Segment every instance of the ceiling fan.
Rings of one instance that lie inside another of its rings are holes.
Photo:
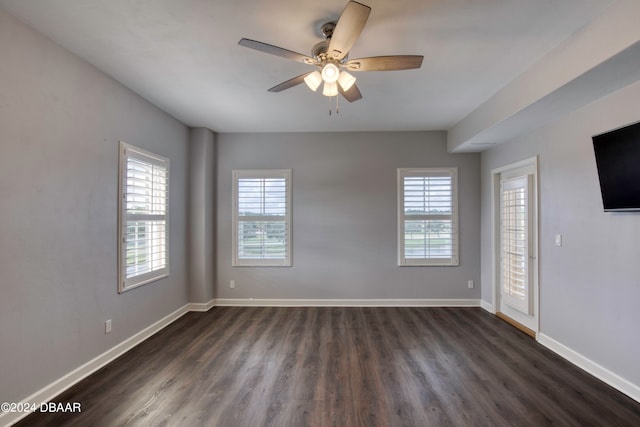
[[[416,69],[421,67],[424,56],[416,55],[398,55],[369,57],[354,59],[348,59],[348,54],[361,33],[365,25],[371,11],[370,7],[355,1],[349,1],[339,18],[337,22],[327,22],[322,27],[322,32],[325,39],[314,46],[310,56],[305,55],[279,47],[246,38],[240,40],[239,45],[288,59],[319,67],[320,69],[297,76],[267,90],[271,92],[279,92],[300,84],[304,81],[311,90],[316,91],[320,85],[324,83],[322,94],[326,96],[337,96],[340,92],[350,103],[363,98],[355,82],[355,78],[347,71],[386,71]]]

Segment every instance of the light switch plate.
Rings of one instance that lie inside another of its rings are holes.
[[[555,237],[555,246],[560,247],[562,246],[562,234],[556,234]]]

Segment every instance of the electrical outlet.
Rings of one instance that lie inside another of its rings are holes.
[[[469,280],[468,283],[468,288],[470,289],[474,288],[474,282],[473,280]]]
[[[105,334],[107,334],[111,332],[112,328],[112,321],[113,320],[109,319],[105,321]]]
[[[235,288],[235,280],[230,280],[229,285],[230,288]]]

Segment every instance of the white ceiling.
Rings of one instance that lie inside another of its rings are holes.
[[[320,25],[339,17],[346,0],[36,0],[0,0],[0,7],[76,54],[189,126],[207,127],[217,132],[363,131],[434,130],[450,129],[489,98],[603,11],[612,0],[361,0],[373,9],[366,26],[350,54],[350,58],[396,54],[420,54],[425,58],[421,69],[389,72],[365,72],[356,74],[363,99],[351,104],[341,99],[339,115],[328,116],[329,100],[319,93],[313,93],[303,84],[280,93],[269,93],[267,88],[312,69],[305,65],[238,46],[239,38],[246,37],[309,55],[312,46],[320,40]]]

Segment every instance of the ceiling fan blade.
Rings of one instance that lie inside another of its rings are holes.
[[[339,91],[344,97],[347,101],[352,102],[362,99],[362,96],[357,86],[354,84],[349,90],[345,91],[338,84],[338,89]]]
[[[267,90],[273,92],[280,92],[300,84],[304,82],[304,78],[311,73],[305,73],[281,83]]]
[[[309,64],[315,64],[316,61],[310,57],[299,53],[275,46],[265,43],[249,39],[243,38],[238,43],[239,45],[284,58]]]
[[[421,67],[423,60],[423,56],[417,55],[396,55],[394,56],[384,56],[361,58],[347,61],[344,65],[349,71],[386,71],[401,70],[416,69]]]
[[[350,50],[358,38],[364,27],[371,11],[370,7],[354,1],[350,1],[346,6],[341,15],[337,23],[330,41],[328,51],[330,57],[339,60],[343,59]]]

